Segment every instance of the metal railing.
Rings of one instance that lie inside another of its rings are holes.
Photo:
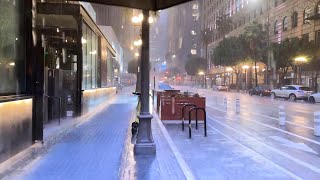
[[[206,112],[205,108],[202,108],[196,107],[189,110],[189,137],[190,139],[192,135],[191,134],[191,115],[192,111],[194,111],[195,109],[196,113],[196,129],[198,129],[198,110],[202,110],[204,114],[204,134],[205,138],[207,136],[207,132],[206,119]]]
[[[182,131],[184,131],[184,127],[185,113],[185,108],[188,107],[198,107],[194,104],[187,104],[183,106],[182,111]]]

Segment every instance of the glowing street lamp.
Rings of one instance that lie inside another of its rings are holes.
[[[135,41],[134,41],[133,45],[134,43],[134,46],[141,46],[142,44],[142,40],[140,39]]]
[[[148,21],[151,25],[154,21],[153,17],[149,17],[148,20]]]
[[[141,55],[139,53],[135,53],[135,57],[139,57]]]
[[[230,73],[227,74],[229,75],[229,85],[230,83],[230,74],[231,74],[232,85],[233,83],[233,72],[232,74],[233,68],[229,67],[228,68],[227,66],[226,71]]]
[[[205,80],[201,83],[204,83],[202,85],[206,86],[205,72],[201,71],[197,74],[200,76],[203,76],[203,80]]]
[[[299,75],[298,79],[299,77],[299,79],[297,83],[298,84],[302,84],[301,72],[301,68],[302,67],[298,66],[300,64],[307,63],[308,60],[307,57],[301,56],[294,58],[294,61],[297,65],[297,70]]]
[[[294,61],[299,63],[303,63],[307,62],[307,58],[302,56],[294,58]]]

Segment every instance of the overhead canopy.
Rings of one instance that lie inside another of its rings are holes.
[[[85,2],[95,3],[107,5],[120,6],[124,7],[133,8],[144,10],[156,11],[164,9],[180,4],[191,1],[193,0],[82,0]]]

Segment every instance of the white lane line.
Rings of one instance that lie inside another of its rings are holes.
[[[312,130],[314,130],[314,128],[307,126],[294,123],[287,121],[286,122],[286,123],[301,127]],[[278,121],[279,119],[269,116],[257,113],[245,111],[245,112],[258,115],[264,117],[272,119]]]
[[[160,120],[157,114],[158,113],[153,113],[154,117],[162,132],[169,145],[169,146],[174,154],[180,167],[184,174],[187,180],[194,180],[196,179],[187,163],[186,163],[178,149],[175,145],[168,132]]]
[[[279,121],[279,119],[274,117],[269,116],[258,113],[251,112],[243,110],[240,111],[251,114],[253,114],[264,117],[272,119],[276,121]],[[307,126],[295,123],[288,121],[286,121],[286,123],[297,126],[308,129],[313,130],[315,129],[312,127]],[[211,108],[215,108],[213,107],[208,104],[207,106]],[[233,109],[235,109],[234,107]]]
[[[216,122],[222,126],[226,127],[230,129],[231,129],[237,133],[247,137],[247,138],[251,139],[257,143],[263,146],[280,155],[295,162],[300,165],[305,167],[317,173],[320,173],[320,169],[308,163],[302,161],[281,151],[268,145],[263,143],[252,137],[226,124],[216,120],[210,116],[209,117],[211,120]],[[209,127],[211,127],[213,126],[208,124]]]
[[[219,133],[223,136],[229,139],[233,142],[239,145],[244,148],[249,150],[251,152],[257,155],[264,160],[271,164],[277,168],[281,171],[290,176],[291,178],[299,180],[301,180],[303,179],[299,177],[286,169],[282,167],[270,160],[263,156],[257,152],[246,146],[237,141],[231,137],[227,135],[219,130],[213,127],[213,126],[209,124],[207,125],[215,131]],[[211,116],[210,118],[212,119]]]
[[[274,127],[270,125],[269,125],[259,122],[247,119],[238,115],[235,115],[238,117],[245,120],[256,123],[257,124],[259,124],[266,127],[279,131],[290,135],[293,136],[297,137],[304,140],[315,144],[320,145],[320,142],[304,137],[290,132]],[[209,108],[215,109],[222,112],[226,112],[226,113],[228,112],[217,108],[211,107]]]

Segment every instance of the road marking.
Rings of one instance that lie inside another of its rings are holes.
[[[185,176],[187,180],[194,180],[196,179],[188,165],[183,158],[177,147],[175,145],[168,132],[160,120],[157,114],[158,113],[153,113],[154,117],[155,117],[156,121],[160,128],[163,134],[175,156],[179,165]]]
[[[270,138],[281,143],[282,143],[283,146],[287,146],[288,147],[293,148],[307,152],[317,154],[319,153],[316,152],[308,146],[306,144],[302,143],[296,143],[292,141],[286,139],[278,136],[270,136]]]
[[[260,122],[255,121],[244,118],[238,115],[234,115],[242,119],[253,122],[257,124],[259,124],[266,127],[282,132],[288,134],[302,139],[315,144],[320,145],[320,142],[304,137],[290,132],[274,127],[270,125],[265,124]],[[215,109],[220,111],[225,112],[227,113],[228,112],[217,108],[211,107],[209,108]]]
[[[257,152],[246,146],[235,140],[231,137],[227,135],[219,130],[213,127],[212,125],[208,124],[208,126],[214,130],[219,133],[223,136],[235,143],[247,149],[253,153],[256,154],[264,160],[268,162],[273,165],[280,170],[291,177],[298,180],[302,180],[302,178],[301,178],[284,168],[268,159]]]
[[[294,123],[287,121],[286,122],[286,123],[297,126],[312,130],[314,130],[314,128],[307,126]],[[276,118],[269,116],[257,113],[245,111],[245,112],[249,113],[254,114],[268,118],[278,121],[280,120],[277,118]]]
[[[276,153],[283,156],[284,157],[293,161],[300,165],[305,167],[315,172],[320,173],[320,169],[308,163],[302,161],[283,152],[279,150],[261,142],[254,138],[242,132],[241,132],[234,128],[226,124],[216,120],[213,118],[209,116],[209,117],[211,120],[216,122],[221,125],[230,129],[231,129],[239,134],[242,134],[244,136],[248,137],[248,138],[253,140],[257,143],[258,143]],[[208,124],[209,127],[213,128],[212,125]]]
[[[279,119],[274,117],[269,116],[258,113],[251,112],[243,110],[240,111],[250,114],[253,114],[264,117],[272,119],[276,121],[279,121]],[[294,123],[290,122],[291,121],[286,121],[286,123],[297,126],[308,129],[313,130],[315,129],[312,127],[307,126]],[[206,105],[211,108],[215,108],[210,104]],[[235,109],[234,107],[233,109]]]

